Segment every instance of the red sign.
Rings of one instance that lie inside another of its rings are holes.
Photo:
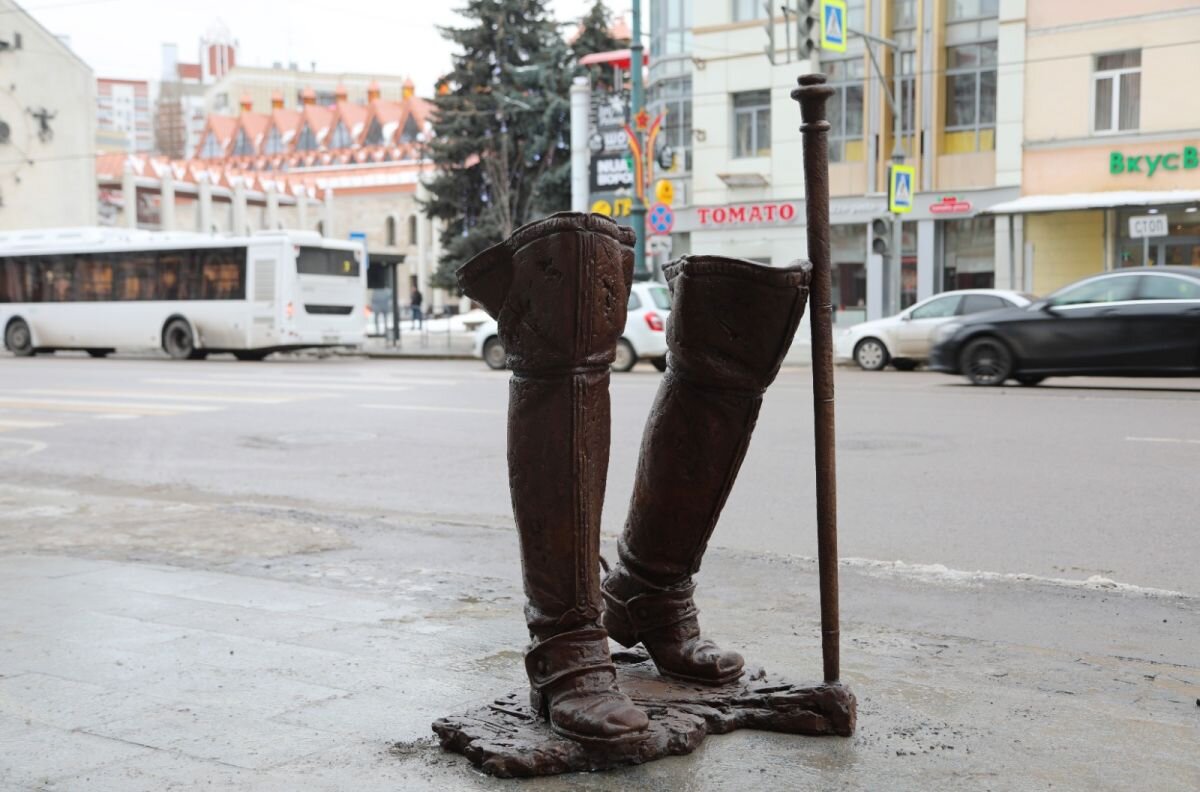
[[[792,203],[768,203],[770,204],[734,205],[726,207],[698,207],[697,210],[700,226],[723,226],[756,223],[790,223],[796,218],[796,205]]]
[[[970,212],[972,208],[972,204],[968,201],[960,200],[952,196],[948,196],[943,198],[940,202],[930,205],[930,214],[957,214]]]

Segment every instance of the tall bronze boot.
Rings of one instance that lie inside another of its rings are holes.
[[[474,257],[456,273],[464,292],[496,318],[512,376],[510,383],[508,462],[513,509],[520,540],[528,626],[533,640],[525,658],[533,706],[548,718],[553,730],[574,740],[604,744],[635,741],[647,735],[648,717],[618,690],[605,630],[600,624],[599,535],[610,447],[609,376],[616,343],[624,328],[633,267],[633,233],[602,216],[561,213],[518,229],[504,242]]]
[[[700,635],[692,581],[745,455],[766,388],[773,382],[804,312],[811,272],[807,262],[787,268],[774,268],[739,259],[710,256],[685,257],[667,266],[665,273],[674,298],[668,329],[668,366],[644,432],[630,510],[618,551],[619,560],[603,583],[604,625],[613,639],[627,647],[642,643],[662,674],[704,684],[723,684],[741,676],[744,660],[738,653],[723,650]]]

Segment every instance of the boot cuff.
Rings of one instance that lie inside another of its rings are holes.
[[[539,238],[566,231],[589,231],[605,235],[626,246],[633,246],[636,241],[636,235],[632,228],[619,225],[606,216],[594,213],[559,212],[542,219],[528,223],[515,230],[505,243],[515,252],[525,245]]]
[[[809,261],[797,260],[787,267],[778,268],[747,260],[720,256],[684,256],[664,266],[664,276],[669,284],[681,275],[730,277],[785,288],[809,287],[813,267]]]

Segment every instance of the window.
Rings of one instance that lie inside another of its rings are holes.
[[[1050,303],[1055,306],[1066,306],[1088,304],[1117,302],[1132,299],[1137,278],[1125,274],[1094,279],[1078,285],[1069,287],[1050,297]]]
[[[386,244],[389,246],[395,246],[397,242],[396,220],[394,216],[390,216],[386,219],[385,228],[385,232]]]
[[[272,155],[281,153],[283,150],[282,138],[278,128],[273,125],[268,130],[263,150],[264,154]]]
[[[651,0],[651,23],[649,27],[651,34],[650,49],[651,59],[668,55],[678,55],[690,52],[692,47],[692,10],[693,0]]]
[[[943,289],[993,288],[995,264],[995,223],[993,217],[978,217],[967,219],[941,222],[943,237]]]
[[[770,92],[765,90],[733,94],[734,120],[734,157],[770,156]]]
[[[629,298],[627,305],[627,311],[631,311],[639,309],[641,306],[641,301],[636,293],[631,292]]]
[[[691,99],[692,83],[691,76],[679,78],[661,79],[653,84],[649,92],[648,108],[652,115],[662,112],[666,113],[659,139],[663,145],[671,147],[675,155],[675,168],[671,173],[690,172],[692,163],[692,104]]]
[[[339,121],[335,128],[330,146],[333,149],[342,149],[351,147],[353,144],[353,140],[349,131],[343,122]]]
[[[410,115],[406,120],[401,131],[400,138],[400,143],[410,143],[416,141],[419,135],[419,128],[414,118]]]
[[[297,257],[297,272],[301,274],[358,277],[360,269],[358,260],[351,251],[331,250],[319,248],[302,247]]]
[[[892,38],[900,44],[901,48],[899,59],[901,80],[900,85],[902,144],[910,154],[914,153],[914,142],[912,138],[915,127],[916,41],[917,24],[916,19],[916,0],[892,0]]]
[[[863,136],[863,89],[865,73],[864,64],[861,55],[853,58],[831,61],[824,64],[833,93],[827,105],[828,117],[831,127],[829,135],[830,162],[861,162],[865,160],[865,148]]]
[[[417,227],[418,219],[415,214],[409,216],[408,223],[408,245],[418,245],[418,231]]]
[[[1154,300],[1200,300],[1200,282],[1180,277],[1160,275],[1146,275],[1139,277],[1139,288],[1138,295],[1139,299]]]
[[[244,129],[239,128],[237,134],[233,154],[235,156],[251,156],[255,154],[254,148],[253,144]]]
[[[377,118],[372,120],[369,126],[367,135],[365,141],[365,145],[380,145],[384,144],[384,140],[382,126]]]
[[[672,306],[670,293],[667,288],[659,287],[651,287],[648,291],[656,307],[662,310],[670,310]]]
[[[996,85],[997,43],[992,41],[947,48],[945,143],[945,153],[955,153],[993,150],[996,109]]]
[[[1140,86],[1141,54],[1140,49],[1096,56],[1095,71],[1093,78],[1094,114],[1093,128],[1095,132],[1114,132],[1138,129],[1140,120]]]
[[[747,21],[760,19],[764,18],[766,13],[765,4],[762,0],[732,0],[733,10],[733,21]]]
[[[941,318],[954,316],[962,296],[954,295],[945,297],[936,298],[912,310],[910,318],[914,320]]]
[[[962,305],[961,314],[966,315],[1010,307],[1013,305],[1000,297],[989,295],[969,294],[964,296]]]
[[[214,248],[201,250],[149,251],[132,251],[112,253],[15,257],[0,260],[0,301],[27,302],[47,302],[245,299],[246,248]]]
[[[302,128],[297,140],[296,145],[296,151],[315,151],[320,147],[314,133],[309,125],[305,124]]]
[[[204,142],[200,156],[201,159],[212,159],[221,157],[223,154],[223,150],[214,133],[210,131],[204,138]]]
[[[996,83],[998,24],[998,0],[947,0],[945,99],[945,130],[942,151],[947,154],[995,150]]]

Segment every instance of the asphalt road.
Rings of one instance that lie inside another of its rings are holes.
[[[837,376],[841,555],[865,566],[903,562],[896,570],[916,577],[980,572],[1084,580],[1097,575],[1126,584],[1200,594],[1200,490],[1200,380],[1051,380],[1037,388],[974,388],[953,377],[924,373],[839,371]],[[292,358],[254,364],[229,361],[181,362],[135,358],[99,360],[62,354],[25,360],[0,356],[0,480],[103,494],[112,482],[225,496],[438,517],[444,523],[501,524],[511,520],[505,466],[507,373],[487,371],[479,362]],[[716,545],[750,552],[810,556],[814,553],[810,370],[786,367],[768,393],[755,438],[714,539]],[[614,439],[604,528],[619,532],[628,503],[642,427],[661,375],[641,366],[612,380]]]

